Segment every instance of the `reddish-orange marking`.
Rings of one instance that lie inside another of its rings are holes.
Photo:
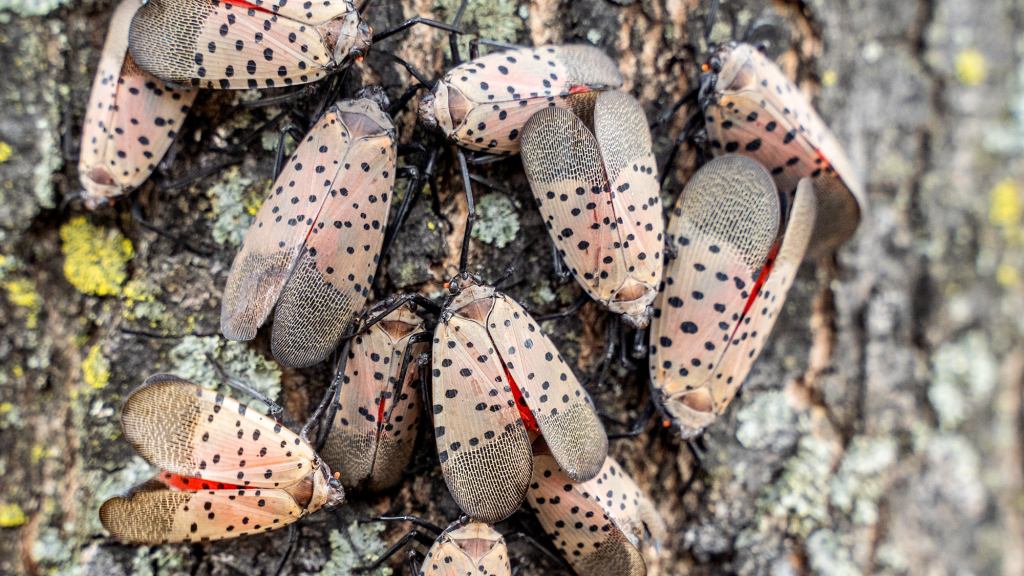
[[[171,488],[184,491],[207,490],[237,490],[246,489],[247,487],[231,484],[217,482],[165,472],[161,476],[161,480]]]
[[[766,264],[762,269],[749,295],[740,318],[736,325],[730,338],[731,342],[735,337],[736,333],[752,307],[764,284],[767,280],[771,273],[775,263],[777,255],[781,246],[781,242],[777,241],[773,246],[767,258]]]
[[[378,438],[384,426],[385,405],[386,401],[385,395],[382,393],[378,404],[377,421],[377,430]]]
[[[518,386],[506,367],[503,366],[506,377],[510,385],[516,406],[525,425],[527,430],[531,432],[539,433],[539,425],[527,405]]]
[[[588,86],[584,85],[572,85],[569,90],[569,94],[577,94],[590,92],[592,90]]]
[[[263,7],[258,6],[251,3],[245,0],[230,0],[223,2],[226,5],[230,5],[241,8],[250,9],[261,12],[275,15],[277,14]]]

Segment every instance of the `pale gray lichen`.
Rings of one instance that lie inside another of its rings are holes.
[[[779,479],[768,487],[758,498],[758,507],[765,515],[783,520],[787,526],[787,531],[795,535],[805,536],[828,520],[829,480],[832,463],[835,459],[837,447],[829,442],[811,435],[804,435],[798,445],[797,452],[787,463]]]
[[[831,505],[850,515],[854,522],[863,525],[874,525],[878,517],[877,503],[883,494],[886,484],[883,475],[885,471],[895,464],[898,454],[898,447],[895,439],[889,437],[875,438],[862,436],[855,438],[845,452],[841,463],[831,482]]]
[[[928,390],[928,397],[938,416],[941,427],[945,429],[953,429],[963,422],[973,409],[989,406],[998,381],[998,366],[987,337],[980,332],[973,332],[955,341],[942,345],[933,357],[933,372],[932,383]]]
[[[830,576],[859,576],[863,573],[850,556],[849,547],[843,544],[838,535],[828,529],[820,529],[813,532],[807,540],[807,553],[812,573],[817,574],[826,574]]]
[[[787,403],[784,393],[776,390],[758,394],[737,413],[738,427],[735,435],[741,445],[750,450],[776,449],[786,445],[791,445],[796,423],[796,414]]]
[[[213,388],[225,384],[211,359],[225,371],[228,375],[272,399],[277,398],[280,392],[281,371],[276,363],[260,355],[241,342],[228,341],[218,337],[207,337],[187,336],[176,346],[170,352],[175,374],[201,385]]]
[[[242,175],[239,168],[235,166],[225,171],[214,185],[207,189],[206,194],[211,202],[214,215],[212,226],[212,238],[220,245],[235,248],[239,247],[263,200],[264,185],[247,176]]]
[[[67,2],[67,0],[0,0],[0,11],[10,11],[22,17],[39,16],[47,14]]]
[[[503,194],[493,193],[480,199],[476,207],[477,219],[472,231],[472,236],[476,239],[499,248],[503,248],[515,239],[520,229],[520,225],[515,205],[511,199]]]
[[[336,576],[349,576],[355,574],[355,569],[368,565],[380,558],[387,549],[387,545],[382,537],[385,526],[380,523],[367,523],[361,524],[353,519],[346,527],[344,531],[338,530],[332,530],[328,536],[331,547],[331,556],[321,573]],[[390,567],[385,566],[371,572],[358,572],[370,576],[390,576],[393,572]]]
[[[518,42],[518,34],[525,28],[525,21],[519,12],[519,3],[515,0],[469,0],[459,27],[465,30],[476,33],[477,37],[488,40],[514,44]],[[439,19],[447,22],[452,20],[462,0],[436,0],[434,10]],[[470,40],[469,36],[460,36],[459,41],[459,49],[464,58],[468,53]],[[447,42],[444,49],[448,51]]]

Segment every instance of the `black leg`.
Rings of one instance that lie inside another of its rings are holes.
[[[422,536],[415,528],[401,538],[387,550],[375,561],[371,564],[354,568],[352,572],[358,574],[370,572],[380,567],[398,552],[408,545],[411,541],[415,540],[419,541]]]
[[[609,440],[635,437],[641,435],[646,428],[648,423],[655,414],[656,410],[656,406],[652,398],[648,397],[643,410],[634,421],[630,423],[622,433],[608,434]]]
[[[407,218],[412,207],[422,188],[423,177],[419,170],[412,166],[407,167],[409,179],[405,190],[405,194],[400,205],[394,221],[388,228],[382,246],[381,253],[381,261],[387,253],[388,254],[400,228]],[[435,158],[429,158],[428,164],[433,162]],[[436,156],[436,152],[432,153]]]
[[[206,248],[194,246],[189,242],[151,223],[143,216],[140,201],[136,198],[133,202],[131,209],[131,214],[134,221],[141,227],[160,236],[174,243],[176,247],[179,247],[198,256],[209,258],[213,256],[214,251]]]
[[[161,192],[174,192],[188,187],[195,183],[208,177],[220,173],[225,169],[234,165],[239,164],[243,161],[243,157],[239,156],[223,159],[213,164],[199,169],[179,179],[160,183],[156,188]]]
[[[460,65],[462,61],[459,54],[458,43],[458,38],[457,34],[451,33],[449,35],[449,45],[454,66]],[[452,22],[453,27],[459,27],[468,4],[468,0],[462,0]]]
[[[205,355],[208,362],[212,365],[224,384],[236,390],[244,393],[258,400],[267,406],[271,416],[276,419],[283,413],[283,408],[273,400],[267,396],[252,388],[240,380],[227,373],[221,365],[215,360],[211,354],[207,353]]]
[[[325,394],[325,398],[330,398],[329,408],[323,421],[325,425],[319,427],[316,440],[315,447],[318,453],[322,451],[330,434],[331,427],[337,414],[338,405],[337,401],[343,381],[348,361],[351,355],[351,342],[350,340],[342,347],[341,356],[335,368],[335,375]]]
[[[631,350],[632,359],[643,359],[647,354],[647,328],[637,328],[634,333],[633,344]]]
[[[308,434],[310,430],[315,423],[319,423],[328,405],[334,403],[332,402],[336,395],[341,379],[344,375],[344,367],[335,374],[336,375],[317,408],[313,412],[308,420],[301,430],[300,437],[304,439],[308,439]],[[347,360],[351,346],[351,339],[345,341],[342,351],[342,358]]]
[[[274,573],[277,576],[281,575],[291,556],[297,543],[298,535],[297,525],[293,523],[288,528],[289,535],[287,547]]]
[[[432,339],[432,332],[422,332],[410,336],[403,354],[402,363],[400,367],[400,371],[396,379],[392,382],[393,386],[391,393],[391,406],[384,415],[383,420],[379,425],[382,426],[391,421],[392,413],[402,394],[410,363],[415,345],[419,343],[429,343]]]
[[[414,17],[404,22],[393,28],[373,35],[372,42],[375,44],[387,38],[418,24],[422,24],[442,30],[446,31],[454,35],[463,33],[457,26],[457,24],[450,24],[422,17]]]
[[[704,25],[705,25],[705,46],[710,48],[710,38],[713,27],[716,20],[719,7],[719,0],[710,0],[709,6]]]
[[[465,156],[461,150],[456,150],[457,154],[467,202],[467,215],[461,250],[459,271],[460,275],[465,274],[468,268],[469,245],[470,243],[472,230],[476,217],[474,200],[471,181]]]
[[[607,328],[607,342],[605,352],[596,371],[591,376],[588,380],[588,387],[602,387],[611,364],[617,352],[618,346],[618,328],[619,320],[617,315],[613,315],[609,317]]]
[[[694,139],[698,131],[704,130],[704,121],[702,107],[692,114],[687,120],[683,128],[674,143],[667,160],[661,171],[661,184],[663,187],[675,167],[675,162],[682,145],[686,142]]]
[[[550,245],[554,272],[560,283],[563,282],[571,275],[571,272],[565,264],[554,241],[550,241]]]
[[[590,299],[588,295],[584,292],[567,308],[558,312],[542,316],[535,318],[538,322],[542,321],[553,320],[568,317],[576,314]]]

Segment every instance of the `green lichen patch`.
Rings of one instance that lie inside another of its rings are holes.
[[[43,301],[31,279],[25,278],[13,278],[2,283],[7,295],[7,300],[14,306],[24,310],[25,327],[31,330],[37,328]]]
[[[16,503],[0,503],[0,528],[16,528],[23,525],[27,522],[27,516],[20,506]]]
[[[382,536],[385,528],[383,524],[377,523],[362,524],[354,520],[346,526],[344,534],[339,530],[332,530],[329,534],[329,540],[331,547],[331,556],[321,573],[339,576],[348,576],[356,574],[366,574],[370,576],[389,576],[394,572],[388,567],[383,567],[371,572],[356,572],[356,569],[367,565],[380,558],[387,548]]]
[[[277,364],[263,357],[241,342],[227,341],[218,337],[207,337],[187,336],[176,346],[170,352],[175,374],[201,385],[213,388],[223,385],[223,381],[214,363],[222,368],[227,374],[272,399],[276,398],[280,392],[281,371]],[[243,402],[250,400],[242,397]],[[237,393],[231,393],[237,397]]]
[[[769,391],[756,396],[737,413],[738,426],[736,434],[737,440],[747,449],[756,450],[775,449],[783,445],[791,445],[793,432],[796,422],[796,414],[788,404],[783,393],[778,391]]]
[[[766,489],[758,498],[758,507],[764,515],[779,520],[786,526],[789,533],[805,537],[828,520],[829,479],[836,448],[833,444],[811,435],[804,435],[799,442],[796,454],[787,463],[780,478]]]
[[[63,268],[65,277],[76,289],[85,294],[100,296],[118,295],[128,276],[127,266],[134,255],[132,243],[116,230],[95,226],[84,216],[77,216],[66,223],[60,228],[61,249],[65,259]]]
[[[125,284],[121,292],[122,306],[122,315],[125,320],[144,323],[151,328],[155,328],[173,321],[174,317],[168,313],[166,306],[156,298],[160,291],[159,287],[151,283],[149,279],[134,279]],[[190,325],[187,329],[193,329]]]
[[[520,229],[520,225],[515,205],[510,198],[502,194],[493,193],[483,197],[479,202],[476,209],[478,218],[472,230],[472,236],[476,239],[502,249],[515,239]]]
[[[109,361],[103,354],[100,343],[92,346],[82,363],[82,381],[93,390],[98,390],[103,388],[109,383],[111,374]]]
[[[0,0],[0,11],[10,11],[22,17],[39,16],[47,14],[62,5],[68,0]]]
[[[241,174],[240,169],[236,166],[225,171],[217,182],[206,191],[213,209],[212,237],[220,245],[236,248],[240,246],[247,231],[264,198],[264,184]]]
[[[519,33],[525,28],[525,21],[518,8],[518,3],[514,0],[469,0],[460,24],[462,29],[476,32],[480,38],[513,44],[517,43]],[[435,4],[435,13],[440,20],[448,22],[452,20],[462,0],[438,0]],[[459,49],[464,58],[468,55],[470,38],[463,36],[459,40]],[[449,49],[445,43],[446,54]]]
[[[842,542],[837,534],[827,529],[820,529],[811,534],[807,541],[807,552],[810,565],[814,574],[827,574],[831,576],[861,576],[862,571],[851,558],[849,547]]]

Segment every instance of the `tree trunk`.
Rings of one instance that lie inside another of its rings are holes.
[[[611,450],[656,502],[670,527],[670,542],[650,557],[651,574],[859,574],[1024,573],[1022,413],[1024,308],[1024,194],[1020,187],[1024,141],[1024,3],[1017,1],[724,0],[710,39],[765,42],[767,50],[816,102],[863,176],[872,203],[855,238],[834,259],[803,267],[765,352],[730,410],[703,436],[700,465],[673,431],[652,425],[638,438],[614,441]],[[251,344],[229,344],[218,338],[220,293],[239,241],[271,179],[276,131],[264,132],[240,156],[217,152],[283,109],[308,114],[312,97],[271,108],[240,108],[256,94],[202,93],[169,156],[136,196],[90,214],[69,198],[79,190],[75,165],[82,116],[113,2],[105,0],[0,0],[0,54],[8,65],[0,89],[0,287],[0,572],[32,574],[271,574],[288,544],[286,531],[203,546],[125,547],[107,540],[97,518],[99,503],[153,473],[120,436],[120,400],[149,374],[164,371],[215,383],[211,357],[227,371],[277,396],[295,422],[316,405],[332,375],[328,363],[309,370],[282,369],[271,359],[266,330]],[[708,2],[693,0],[472,1],[463,23],[483,37],[524,44],[584,41],[602,46],[619,62],[628,90],[640,99],[652,121],[682,95],[696,75]],[[494,186],[477,185],[479,221],[470,253],[474,271],[495,282],[513,265],[508,291],[532,311],[546,313],[566,307],[581,291],[553,275],[549,243],[517,159],[473,169]],[[349,574],[395,542],[406,527],[356,522],[386,512],[421,515],[443,526],[460,515],[443,484],[430,438],[424,439],[402,487],[382,496],[363,498],[301,522],[297,548],[284,574]],[[446,220],[433,215],[428,194],[420,198],[382,270],[378,296],[415,289],[436,297],[456,269],[466,206],[446,145],[437,186]],[[383,42],[346,76],[346,96],[362,83],[381,82],[395,99],[411,81],[387,54],[392,51],[432,76],[445,66],[447,36],[423,26]],[[606,315],[590,303],[576,317],[546,325],[580,376],[593,370],[604,354]],[[629,372],[616,361],[604,382],[591,387],[596,403],[611,419],[626,423],[643,411],[647,368]],[[384,29],[416,14],[450,20],[458,0],[379,0],[364,11],[374,28]],[[509,538],[513,565],[523,574],[551,573],[559,568],[522,539]],[[414,125],[411,105],[397,118],[403,142],[437,147],[437,140]],[[685,110],[654,131],[662,162],[687,115]],[[662,192],[666,205],[675,202],[690,168],[682,166]],[[516,517],[501,530],[540,533],[531,519]],[[242,163],[203,175],[203,171],[234,158]]]

